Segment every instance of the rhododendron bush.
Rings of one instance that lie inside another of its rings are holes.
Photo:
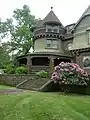
[[[70,63],[66,62],[67,63],[62,62],[57,66],[56,66],[51,78],[54,82],[54,83],[65,84],[81,85],[87,85],[89,80],[88,75],[84,70],[80,68],[80,66],[74,63]]]

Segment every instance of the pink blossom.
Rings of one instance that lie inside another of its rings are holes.
[[[61,67],[57,66],[56,65],[55,70],[59,70],[60,68]]]
[[[51,75],[53,76],[57,75],[57,72],[55,72]]]
[[[72,64],[72,67],[75,68],[76,68],[76,66],[73,62]]]
[[[71,71],[74,71],[75,69],[76,68],[72,68]]]
[[[59,82],[61,84],[62,83],[66,84],[70,84],[69,79],[72,75],[72,84],[76,84],[83,83],[84,80],[88,80],[88,75],[84,70],[80,68],[80,66],[75,63],[69,63],[65,62],[67,63],[62,62],[57,66],[56,66],[53,74],[52,75],[51,79],[56,82]],[[73,78],[75,75],[75,79]],[[66,74],[67,75],[67,79],[66,76]],[[78,83],[77,81],[78,79]],[[67,74],[66,73],[67,71]]]
[[[65,67],[64,71],[67,72],[70,70],[66,68]]]
[[[60,71],[63,72],[65,70],[61,68]]]
[[[63,80],[66,81],[65,77]]]
[[[67,84],[67,82],[64,83]]]
[[[61,81],[61,83],[64,83],[64,81]]]

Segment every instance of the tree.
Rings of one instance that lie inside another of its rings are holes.
[[[10,38],[9,44],[10,46],[10,51],[13,52],[17,51],[17,55],[20,54],[18,55],[23,54],[27,54],[29,50],[32,45],[32,41],[33,42],[31,39],[33,35],[32,31],[30,29],[36,22],[35,16],[31,15],[31,13],[29,7],[26,5],[24,5],[22,9],[17,9],[13,11],[13,17],[9,19],[5,19],[7,20],[3,22],[0,20],[0,33],[1,39],[2,39],[9,36]]]
[[[8,52],[8,48],[7,44],[3,43],[4,44],[0,44],[0,69],[3,68],[5,68],[6,65],[10,63],[10,57]]]

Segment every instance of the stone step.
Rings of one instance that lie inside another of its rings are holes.
[[[39,78],[35,79],[36,78],[32,78],[28,80],[25,80],[17,85],[15,86],[20,89],[33,90],[39,90],[39,88],[45,84],[48,80],[49,79],[43,79]]]
[[[29,80],[25,80],[16,85],[16,88],[18,88],[23,84]]]

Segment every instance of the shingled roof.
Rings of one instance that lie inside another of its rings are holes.
[[[42,20],[41,19],[39,20],[38,21],[35,26],[38,27],[42,26]]]
[[[44,25],[46,23],[52,23],[61,24],[62,26],[62,24],[53,11],[51,10],[48,14],[43,20]]]
[[[85,11],[77,22],[73,29],[73,31],[76,27],[85,16],[90,15],[90,4],[87,9]]]

